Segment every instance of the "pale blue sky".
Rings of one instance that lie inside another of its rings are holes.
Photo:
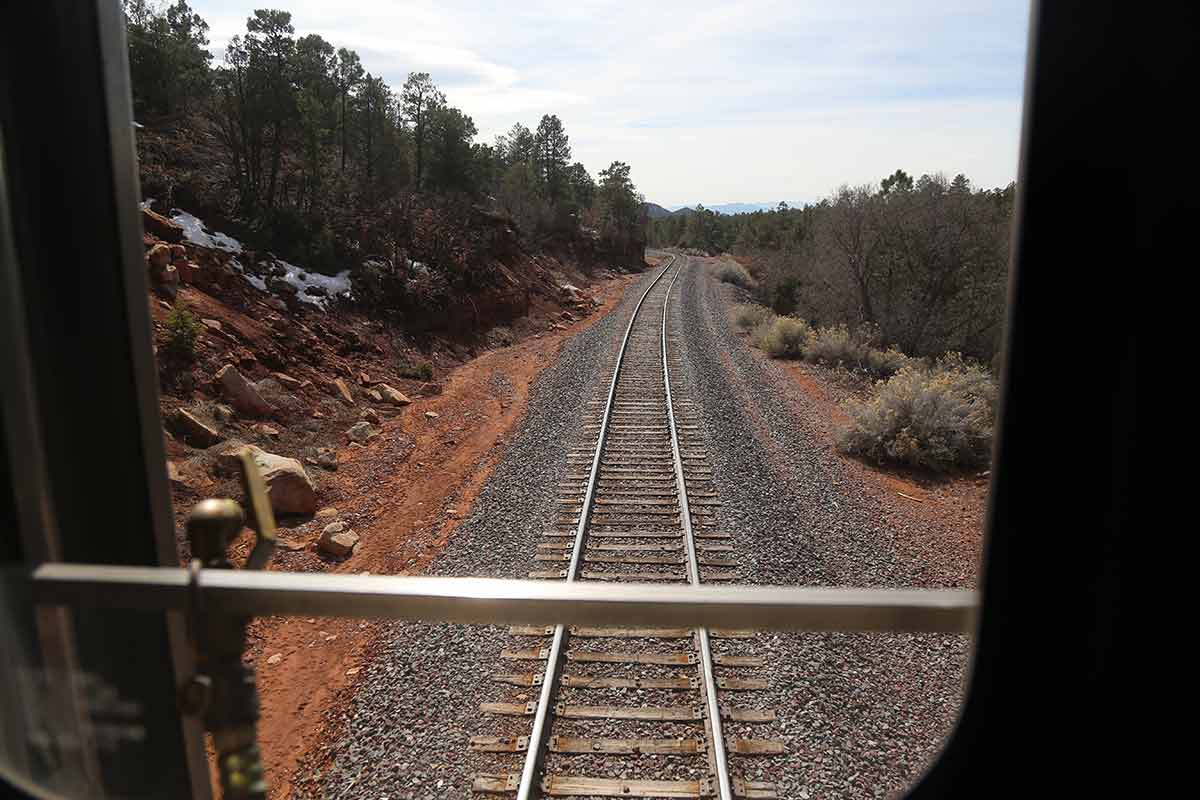
[[[667,1],[627,3],[569,0],[518,3],[282,0],[274,6],[291,11],[298,35],[314,32],[359,52],[365,67],[398,89],[409,71],[429,71],[451,101],[473,117],[485,142],[518,121],[534,128],[542,113],[557,113],[567,127],[575,157],[595,173],[616,158],[627,162],[645,198],[663,205],[818,198],[842,183],[874,182],[899,167],[911,172],[965,172],[978,186],[1001,186],[1015,179],[1029,4],[1013,0],[945,2],[821,2],[758,0],[711,4]],[[228,0],[189,0],[211,25],[214,55],[243,25],[256,3]]]

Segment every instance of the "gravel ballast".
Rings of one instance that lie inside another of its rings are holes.
[[[352,702],[334,722],[341,735],[326,745],[329,767],[324,775],[314,774],[318,764],[300,770],[295,784],[298,797],[417,798],[470,797],[470,774],[520,771],[521,757],[470,753],[467,742],[472,735],[527,735],[529,718],[484,716],[478,709],[479,702],[526,702],[532,690],[493,682],[492,673],[527,671],[535,662],[501,662],[502,647],[531,647],[540,640],[509,636],[507,628],[394,623],[387,626],[379,653],[364,669]],[[578,421],[583,407],[609,381],[616,350],[637,300],[659,270],[650,270],[628,288],[615,310],[563,345],[559,359],[541,374],[532,390],[524,418],[470,512],[426,574],[481,577],[526,578],[543,529],[548,527],[556,506],[556,487],[566,474],[567,444],[579,439]]]
[[[684,374],[671,377],[697,403],[723,505],[720,512],[725,528],[733,532],[746,583],[764,584],[878,587],[925,587],[893,547],[898,525],[909,524],[858,490],[859,482],[785,398],[798,391],[792,379],[775,363],[755,355],[728,320],[734,289],[713,279],[705,263],[694,259],[676,287],[682,301],[673,306],[683,352]],[[733,734],[778,736],[786,741],[789,754],[780,758],[731,758],[731,771],[748,780],[775,780],[781,798],[884,797],[910,786],[940,748],[956,719],[968,656],[968,642],[965,636],[925,635],[760,633],[754,641],[718,641],[714,650],[767,656],[772,690],[755,694],[754,705],[776,709],[779,718],[770,730],[731,730]]]
[[[676,393],[696,401],[722,505],[721,522],[732,533],[745,580],[750,583],[857,586],[923,586],[896,554],[887,510],[855,491],[855,478],[780,397],[794,390],[783,371],[753,354],[727,321],[731,288],[715,282],[702,262],[694,259],[674,286],[672,310],[685,370],[672,378]],[[784,757],[731,758],[732,773],[748,780],[775,780],[782,798],[886,797],[913,783],[953,725],[968,655],[965,636],[761,633],[754,640],[716,640],[714,651],[767,656],[771,689],[738,696],[738,704],[777,710],[778,720],[767,727],[727,725],[727,734],[785,739],[789,751]],[[326,744],[327,764],[302,765],[294,783],[297,797],[469,798],[471,773],[519,772],[522,757],[471,753],[467,746],[470,735],[525,735],[529,718],[485,716],[477,709],[481,701],[522,702],[536,698],[536,690],[504,685],[491,680],[492,673],[534,670],[534,662],[501,662],[500,648],[531,647],[542,640],[510,636],[504,627],[387,624],[378,653],[364,668],[352,701],[339,711],[337,739]],[[535,382],[524,418],[491,477],[442,554],[432,563],[429,574],[523,578],[534,565],[533,555],[556,506],[556,487],[566,472],[567,445],[581,440],[577,422],[584,404],[607,386],[616,348],[636,302],[657,269],[630,286],[615,311],[566,343],[558,360]]]

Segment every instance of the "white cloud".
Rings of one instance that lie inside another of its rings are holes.
[[[408,71],[429,71],[454,103],[473,117],[485,142],[518,121],[534,127],[543,113],[556,113],[564,120],[576,157],[595,173],[616,158],[631,164],[634,178],[647,198],[663,204],[818,197],[842,182],[875,181],[899,167],[916,174],[927,171],[966,172],[977,185],[1002,185],[1015,176],[1028,4],[1014,0],[975,0],[957,3],[823,0],[745,0],[704,5],[682,0],[626,2],[539,0],[521,3],[374,1],[338,4],[297,0],[285,3],[299,34],[318,33],[337,45],[359,50],[366,68],[398,88]],[[215,47],[242,30],[254,4],[227,0],[192,0],[210,24]]]

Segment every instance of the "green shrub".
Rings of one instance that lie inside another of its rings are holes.
[[[429,381],[432,380],[433,372],[431,363],[427,361],[415,361],[402,355],[398,363],[398,372],[401,377],[417,380]]]
[[[722,282],[732,284],[740,287],[746,289],[752,288],[755,284],[754,280],[743,266],[734,261],[723,261],[716,269],[716,277]]]
[[[852,421],[839,435],[839,445],[843,450],[881,463],[891,462],[940,471],[986,466],[990,455],[996,395],[995,383],[986,368],[965,362],[958,353],[947,353],[931,367],[912,362],[904,366],[889,380],[877,382],[875,399],[867,402],[852,402],[846,406]]]
[[[774,317],[764,332],[759,345],[767,354],[775,358],[797,359],[802,356],[806,343],[811,333],[811,328],[803,320],[793,317]]]
[[[188,309],[184,301],[179,300],[166,316],[164,320],[167,336],[165,347],[169,354],[178,358],[186,360],[194,360],[196,353],[196,344],[202,328],[201,324]]]
[[[769,308],[756,304],[743,304],[733,307],[733,318],[736,325],[743,330],[751,330],[767,318],[774,316]]]

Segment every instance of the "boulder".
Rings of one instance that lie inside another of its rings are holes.
[[[361,421],[352,426],[346,433],[352,442],[364,443],[379,433],[374,430],[369,422]]]
[[[173,265],[167,265],[159,274],[156,283],[156,291],[164,297],[174,300],[178,293],[180,278],[179,273]]]
[[[222,442],[222,437],[217,431],[184,408],[177,408],[169,418],[170,425],[173,431],[189,444],[198,447],[207,448]]]
[[[331,523],[324,528],[318,542],[318,547],[324,552],[337,557],[344,557],[350,555],[359,540],[359,536],[351,529],[345,521],[340,520]]]
[[[374,389],[369,389],[365,392],[369,398],[375,402],[383,402],[383,398],[382,394],[378,391]]]
[[[142,210],[142,220],[144,231],[153,235],[167,242],[176,243],[182,242],[184,233],[182,226],[146,208]]]
[[[272,508],[277,514],[313,514],[317,508],[315,488],[299,460],[267,452],[253,445],[241,445],[230,448],[218,455],[218,463],[227,469],[237,464],[243,452],[249,452],[262,474]]]
[[[273,410],[273,406],[265,400],[255,387],[232,365],[226,365],[217,373],[216,378],[225,396],[234,407],[242,412],[254,415],[267,415]]]
[[[381,424],[381,419],[377,411],[371,408],[367,408],[362,412],[360,416],[362,419],[375,425]]]
[[[156,276],[172,262],[172,255],[171,246],[160,243],[153,246],[147,254],[151,275]]]
[[[380,383],[375,386],[378,391],[386,401],[398,406],[409,405],[412,401],[406,395],[385,383]]]

